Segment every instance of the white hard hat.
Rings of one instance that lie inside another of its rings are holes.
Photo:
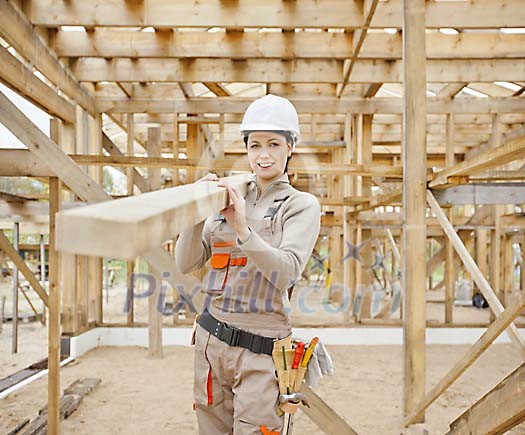
[[[286,131],[291,133],[293,139],[292,150],[300,138],[299,120],[297,112],[294,106],[288,99],[278,96],[272,94],[268,94],[252,102],[248,107],[245,112],[240,128],[241,133],[252,131]]]

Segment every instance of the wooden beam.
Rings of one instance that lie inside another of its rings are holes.
[[[518,96],[522,95],[525,91],[525,86],[522,86],[521,89],[517,90],[513,95],[514,96]]]
[[[61,64],[56,56],[52,52],[39,34],[35,30],[32,24],[23,13],[19,12],[11,2],[2,0],[0,3],[0,16],[2,16],[2,25],[0,28],[0,35],[16,49],[18,53],[26,59],[56,86],[91,114],[95,116],[95,100],[92,94],[82,86],[78,82],[69,70]],[[3,71],[3,66],[0,70]]]
[[[7,85],[21,95],[25,97],[48,113],[69,122],[73,122],[75,118],[75,109],[72,103],[62,97],[54,90],[33,74],[33,72],[14,56],[9,53],[7,49],[0,45],[0,79]],[[0,5],[4,3],[0,1]]]
[[[43,163],[28,150],[20,149],[0,149],[0,176],[17,176],[40,177],[49,177],[54,175],[53,171],[48,166]]]
[[[517,301],[512,303],[487,329],[478,340],[442,379],[426,394],[424,398],[412,412],[408,415],[404,421],[404,425],[408,425],[416,421],[433,402],[439,398],[444,391],[464,373],[467,368],[472,365],[475,361],[495,340],[514,320],[525,306],[525,298],[521,294]]]
[[[213,151],[214,145],[214,139],[212,134],[208,125],[199,125],[199,130],[204,136],[206,141]],[[179,85],[186,99],[195,97],[195,93],[191,84],[192,83],[185,83],[179,82]],[[192,127],[188,128],[187,132],[187,136],[191,141],[192,135]],[[200,143],[199,146],[205,146],[205,143]],[[191,112],[189,117],[194,116]]]
[[[381,206],[388,205],[398,202],[402,199],[402,193],[400,189],[390,193],[373,196],[367,203],[357,205],[349,211],[350,215],[354,215],[363,211],[370,210],[374,209]]]
[[[425,388],[425,369],[426,365],[425,350],[425,275],[420,272],[426,270],[425,186],[426,182],[426,80],[433,81],[425,73],[425,0],[404,0],[403,5],[403,88],[404,92],[403,105],[403,166],[404,170],[403,189],[403,245],[405,249],[402,268],[404,272],[402,286],[404,290],[403,307],[403,329],[404,381],[403,396],[404,414],[411,413],[424,396]],[[412,423],[424,422],[424,415],[418,415]]]
[[[32,153],[42,162],[48,163],[53,162],[53,169],[60,168],[61,179],[79,196],[84,199],[93,202],[106,200],[110,198],[99,185],[95,183],[86,173],[80,170],[73,160],[64,153],[54,141],[53,141],[27,118],[4,94],[0,92],[0,122],[6,127],[27,146]]]
[[[131,170],[132,178],[132,183],[137,186],[140,191],[144,193],[150,190],[147,181],[134,167],[130,166]],[[124,153],[109,139],[105,133],[103,133],[103,147],[111,156],[120,157],[125,157]],[[100,156],[93,156],[96,157],[102,157]]]
[[[146,1],[137,6],[130,6],[123,0],[108,3],[103,0],[87,2],[80,0],[71,1],[66,5],[50,0],[32,0],[27,6],[26,12],[30,21],[36,26],[57,27],[63,25],[125,27],[146,27],[165,28],[188,27],[259,28],[263,27],[292,29],[297,28],[360,28],[363,24],[361,4],[358,0],[349,1],[333,0],[328,3],[320,3],[314,0],[305,0],[298,9],[295,4],[285,4],[277,0],[270,0],[257,5],[237,3],[225,10],[223,4],[208,0],[193,4],[176,1]],[[425,6],[425,20],[429,28],[451,27],[458,28],[486,28],[519,27],[523,25],[521,14],[522,1],[518,0],[474,0],[476,1],[454,3],[444,2],[430,2]],[[371,27],[402,27],[402,8],[400,0],[392,0],[384,4],[372,21]]]
[[[469,84],[464,82],[462,83],[450,83],[446,85],[438,92],[437,97],[437,98],[444,99],[453,99],[464,87],[468,85]]]
[[[368,88],[364,95],[362,95],[366,98],[370,98],[375,96],[381,87],[382,85],[382,83],[372,83]]]
[[[49,306],[47,293],[28,267],[18,253],[13,247],[9,241],[3,230],[0,230],[0,249],[6,253],[29,283],[31,286],[42,300],[46,306]]]
[[[357,435],[357,432],[340,416],[310,387],[304,383],[302,383],[300,392],[308,398],[310,406],[308,407],[301,408],[302,412],[320,428],[325,434],[334,435]]]
[[[134,97],[133,96],[132,85],[128,83],[125,83],[117,82],[117,85],[128,98]]]
[[[434,196],[440,205],[460,205],[471,204],[475,205],[486,204],[525,204],[525,183],[483,183],[477,184],[473,183],[471,184],[455,186],[440,190],[433,191]]]
[[[355,31],[353,37],[353,51],[351,59],[349,64],[344,74],[343,82],[337,91],[337,96],[339,99],[342,95],[349,80],[350,76],[358,58],[364,42],[372,19],[376,10],[378,4],[378,0],[370,0],[372,1],[364,4],[369,6],[369,8],[366,12],[366,19],[365,17],[363,28]]]
[[[232,96],[231,92],[224,86],[219,83],[216,83],[206,82],[202,84],[205,86],[212,92],[217,96],[222,97]]]
[[[493,119],[491,114],[458,114],[453,117],[458,131],[470,131],[478,127],[489,134],[491,130],[490,125]],[[150,124],[171,125],[174,121],[174,114],[163,114],[135,113],[134,118],[136,125]],[[393,126],[401,126],[403,116],[394,114],[374,114],[373,132],[377,128],[389,129]],[[427,116],[427,131],[439,132],[443,134],[447,133],[447,118],[442,114],[429,114]],[[220,124],[220,114],[212,114],[189,117],[179,114],[176,120],[182,124],[193,123]],[[345,125],[345,114],[318,114],[314,112],[316,124],[322,126]],[[500,114],[500,119],[503,124],[520,124],[525,123],[525,114]],[[225,125],[236,125],[242,121],[243,113],[223,113]],[[323,99],[328,96],[315,92],[305,96],[295,96],[290,100],[313,100],[312,96]],[[308,127],[312,120],[312,113],[299,113],[299,123]],[[289,89],[284,85],[275,84],[269,86],[268,91],[275,94],[274,90]],[[120,115],[111,115],[112,119],[116,118],[120,125],[125,119]],[[150,98],[155,99],[153,94],[145,94],[140,98]],[[157,84],[159,92],[164,85],[171,87],[173,86],[168,84]],[[296,87],[309,86],[304,84],[295,84]],[[327,97],[332,96],[330,100],[334,101],[333,92]],[[471,103],[476,100],[470,99]],[[429,98],[429,102],[434,101]]]
[[[23,196],[11,194],[11,193],[0,191],[0,200],[13,203],[24,203],[28,201],[34,201],[37,199],[31,198],[27,198]]]
[[[115,57],[144,58],[148,57],[177,58],[211,58],[248,59],[253,58],[296,59],[350,59],[353,55],[352,33],[315,32],[148,32],[108,29],[98,27],[89,32],[74,32],[58,30],[53,39],[53,47],[59,57],[99,57],[108,58]],[[427,55],[428,59],[447,59],[524,58],[521,48],[525,43],[525,35],[496,33],[463,33],[456,35],[447,35],[440,33],[428,33],[426,37]],[[400,34],[368,33],[359,54],[361,59],[402,59],[402,38]],[[488,53],[486,47],[492,48]]]
[[[450,429],[447,435],[466,435],[475,433],[496,434],[503,434],[524,421],[525,421],[525,395],[522,388],[525,383],[525,364],[522,364],[500,382],[459,417],[450,424]]]
[[[196,114],[215,113],[221,113],[242,114],[253,99],[249,98],[231,97],[218,99],[194,97],[190,99],[141,99],[97,98],[97,108],[98,112],[131,113],[192,113]],[[402,100],[398,98],[350,98],[320,97],[313,99],[295,99],[291,100],[299,113],[335,114],[340,113],[392,114],[402,114]],[[491,99],[467,98],[445,101],[435,98],[427,98],[427,113],[434,114],[454,113],[459,114],[520,113],[525,112],[525,102],[523,98],[495,98]]]
[[[146,151],[146,145],[145,141],[141,140],[135,132],[129,133],[129,127],[127,117],[125,119],[124,115],[120,114],[112,113],[114,114],[107,114],[110,119],[127,134],[131,134],[135,142],[139,144]]]
[[[130,259],[140,256],[169,239],[191,225],[198,223],[216,211],[220,210],[228,204],[225,188],[219,188],[214,182],[202,182],[148,193],[142,195],[84,207],[75,214],[68,211],[61,212],[57,217],[58,228],[57,237],[57,247],[60,251],[86,255],[112,257]],[[240,175],[226,178],[226,181],[235,185],[245,191],[248,175]],[[83,228],[83,232],[78,232],[78,228]]]
[[[87,58],[79,58],[71,64],[71,68],[76,77],[83,82],[111,81],[116,82],[208,82],[285,83],[289,82],[306,83],[341,83],[343,79],[343,61],[333,59],[291,60],[262,59],[256,58],[242,61],[227,59],[216,59],[140,58],[136,59],[124,58],[113,58],[109,60],[102,58]],[[429,82],[444,83],[463,81],[492,82],[500,80],[518,81],[523,79],[522,68],[525,63],[525,59],[502,59],[497,62],[485,59],[459,60],[431,59],[425,64]],[[353,70],[352,83],[388,82],[393,83],[402,83],[402,62],[398,60],[391,61],[358,59]]]
[[[136,156],[132,157],[120,155],[100,156],[81,154],[69,155],[77,164],[86,165],[125,167],[165,168],[231,170],[244,170],[249,171],[249,166],[247,161],[239,161],[236,159],[230,159],[216,160],[208,162],[192,159],[174,159],[167,157],[140,157]],[[319,164],[319,167],[306,166],[301,162],[294,163],[292,159],[289,166],[290,173],[307,174],[338,175],[356,175],[370,177],[379,176],[383,176],[391,178],[402,178],[402,168],[398,166],[351,164],[344,165],[338,164]]]
[[[478,173],[485,170],[493,168],[518,159],[525,154],[525,136],[522,136],[496,148],[489,149],[469,160],[464,161],[447,169],[441,171],[434,175],[434,179],[429,183],[429,187],[437,187],[448,183],[449,177],[466,176]]]
[[[366,203],[370,201],[370,197],[359,197],[355,195],[351,196],[342,198],[333,198],[329,197],[325,198],[318,198],[321,205],[334,206],[340,206],[357,205],[362,203]]]
[[[58,423],[61,420],[69,417],[78,407],[84,398],[101,380],[97,378],[85,378],[81,381],[77,379],[65,390],[63,395],[57,403],[57,413],[60,415],[58,421],[50,422],[48,417],[48,413],[45,407],[40,409],[38,416],[29,423],[29,419],[22,423],[9,434],[32,435],[36,435],[41,433],[58,434]]]
[[[492,310],[496,316],[500,316],[503,312],[504,308],[497,296],[473,259],[467,249],[439,206],[431,191],[427,190],[427,201],[433,212],[436,216],[465,267],[472,277]],[[525,343],[515,326],[511,325],[508,332],[512,342],[517,345],[523,357],[525,358]]]

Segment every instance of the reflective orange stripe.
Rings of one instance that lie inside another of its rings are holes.
[[[263,435],[280,435],[280,432],[278,431],[271,431],[265,426],[260,426],[260,430]]]
[[[213,245],[213,247],[219,247],[217,248],[223,247],[227,247],[236,246],[236,242],[235,241],[231,241],[229,242],[215,242]]]
[[[210,366],[208,373],[207,382],[207,387],[206,385],[207,391],[207,403],[208,405],[212,405],[213,403],[213,393],[212,374],[212,370]]]

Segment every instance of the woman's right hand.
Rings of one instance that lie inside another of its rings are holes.
[[[220,179],[216,174],[212,173],[208,173],[203,177],[195,181],[197,184],[197,182],[208,181],[214,181],[218,182]]]

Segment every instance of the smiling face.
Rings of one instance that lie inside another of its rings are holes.
[[[285,136],[277,133],[266,131],[251,132],[248,137],[247,148],[248,158],[251,169],[257,176],[259,182],[263,187],[269,184],[283,174],[285,170],[287,159],[291,154],[291,145],[287,143]]]

